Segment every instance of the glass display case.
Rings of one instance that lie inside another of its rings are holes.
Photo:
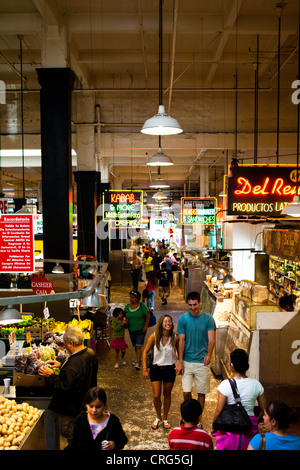
[[[216,323],[215,346],[211,360],[211,368],[215,375],[221,375],[221,361],[223,354],[226,339],[227,335],[227,331],[233,307],[233,298],[225,298],[222,294],[213,292],[207,283],[204,282],[201,293],[201,310],[208,314],[212,315]]]

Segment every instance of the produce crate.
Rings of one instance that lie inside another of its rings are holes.
[[[42,329],[39,327],[29,327],[25,328],[25,337],[27,333],[30,333],[32,338],[42,338],[42,334],[44,336],[49,330],[48,328],[43,326],[43,329]]]
[[[44,387],[45,385],[45,378],[41,376],[37,375],[32,375],[21,373],[14,371],[13,374],[13,385],[15,386],[30,387]]]

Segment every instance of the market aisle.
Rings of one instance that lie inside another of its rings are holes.
[[[136,359],[133,351],[127,331],[125,337],[128,347],[125,358],[128,363],[118,369],[114,369],[114,359],[113,352],[108,350],[105,344],[98,344],[97,349],[99,360],[99,379],[98,384],[107,391],[109,410],[118,416],[128,437],[128,443],[124,450],[168,450],[167,438],[170,431],[160,427],[156,430],[151,430],[151,423],[156,419],[152,399],[152,391],[150,382],[142,376],[142,370],[136,371],[131,363]],[[181,291],[178,287],[173,287],[167,306],[161,306],[157,292],[155,300],[155,314],[157,318],[167,311],[173,318],[176,329],[179,316],[188,310]],[[205,409],[202,419],[202,425],[205,430],[210,431],[217,398],[216,386],[221,382],[211,372],[211,392],[206,397]],[[169,422],[172,428],[178,425],[180,420],[180,406],[182,399],[181,377],[177,376],[172,395],[172,402],[169,417]],[[130,286],[114,285],[111,290],[111,305],[118,304],[125,305],[129,299]],[[155,327],[151,327],[148,331],[146,339],[153,331]]]

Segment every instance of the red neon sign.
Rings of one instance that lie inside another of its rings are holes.
[[[251,215],[264,216],[276,216],[280,215],[285,205],[292,202],[297,192],[297,178],[300,182],[300,172],[297,173],[297,168],[291,165],[282,166],[262,165],[239,165],[231,168],[231,174],[228,178],[227,185],[227,214],[239,216],[243,215],[247,216]],[[300,185],[299,183],[298,193],[300,196]]]
[[[252,186],[248,178],[242,177],[237,178],[237,182],[241,187],[241,189],[236,189],[233,194],[240,195],[246,195],[250,194],[255,195],[261,195],[276,194],[280,196],[285,195],[295,195],[297,191],[296,186],[292,186],[284,183],[284,180],[281,178],[276,178],[275,182],[270,184],[270,178],[268,177],[265,178],[262,185],[256,185]],[[298,190],[298,195],[299,193],[300,188]]]

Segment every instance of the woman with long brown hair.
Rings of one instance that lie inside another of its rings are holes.
[[[150,378],[153,394],[153,400],[156,413],[156,418],[152,424],[152,429],[157,429],[161,421],[165,429],[169,429],[170,425],[167,420],[167,418],[171,403],[171,393],[175,382],[176,374],[175,365],[177,361],[178,343],[178,338],[174,331],[173,319],[170,315],[166,314],[159,318],[155,329],[155,333],[151,334],[149,338],[143,353],[143,377]],[[153,363],[148,371],[147,366],[147,354],[151,347],[154,347]],[[162,417],[162,404],[161,395],[162,389],[164,398],[163,409],[163,420]]]

